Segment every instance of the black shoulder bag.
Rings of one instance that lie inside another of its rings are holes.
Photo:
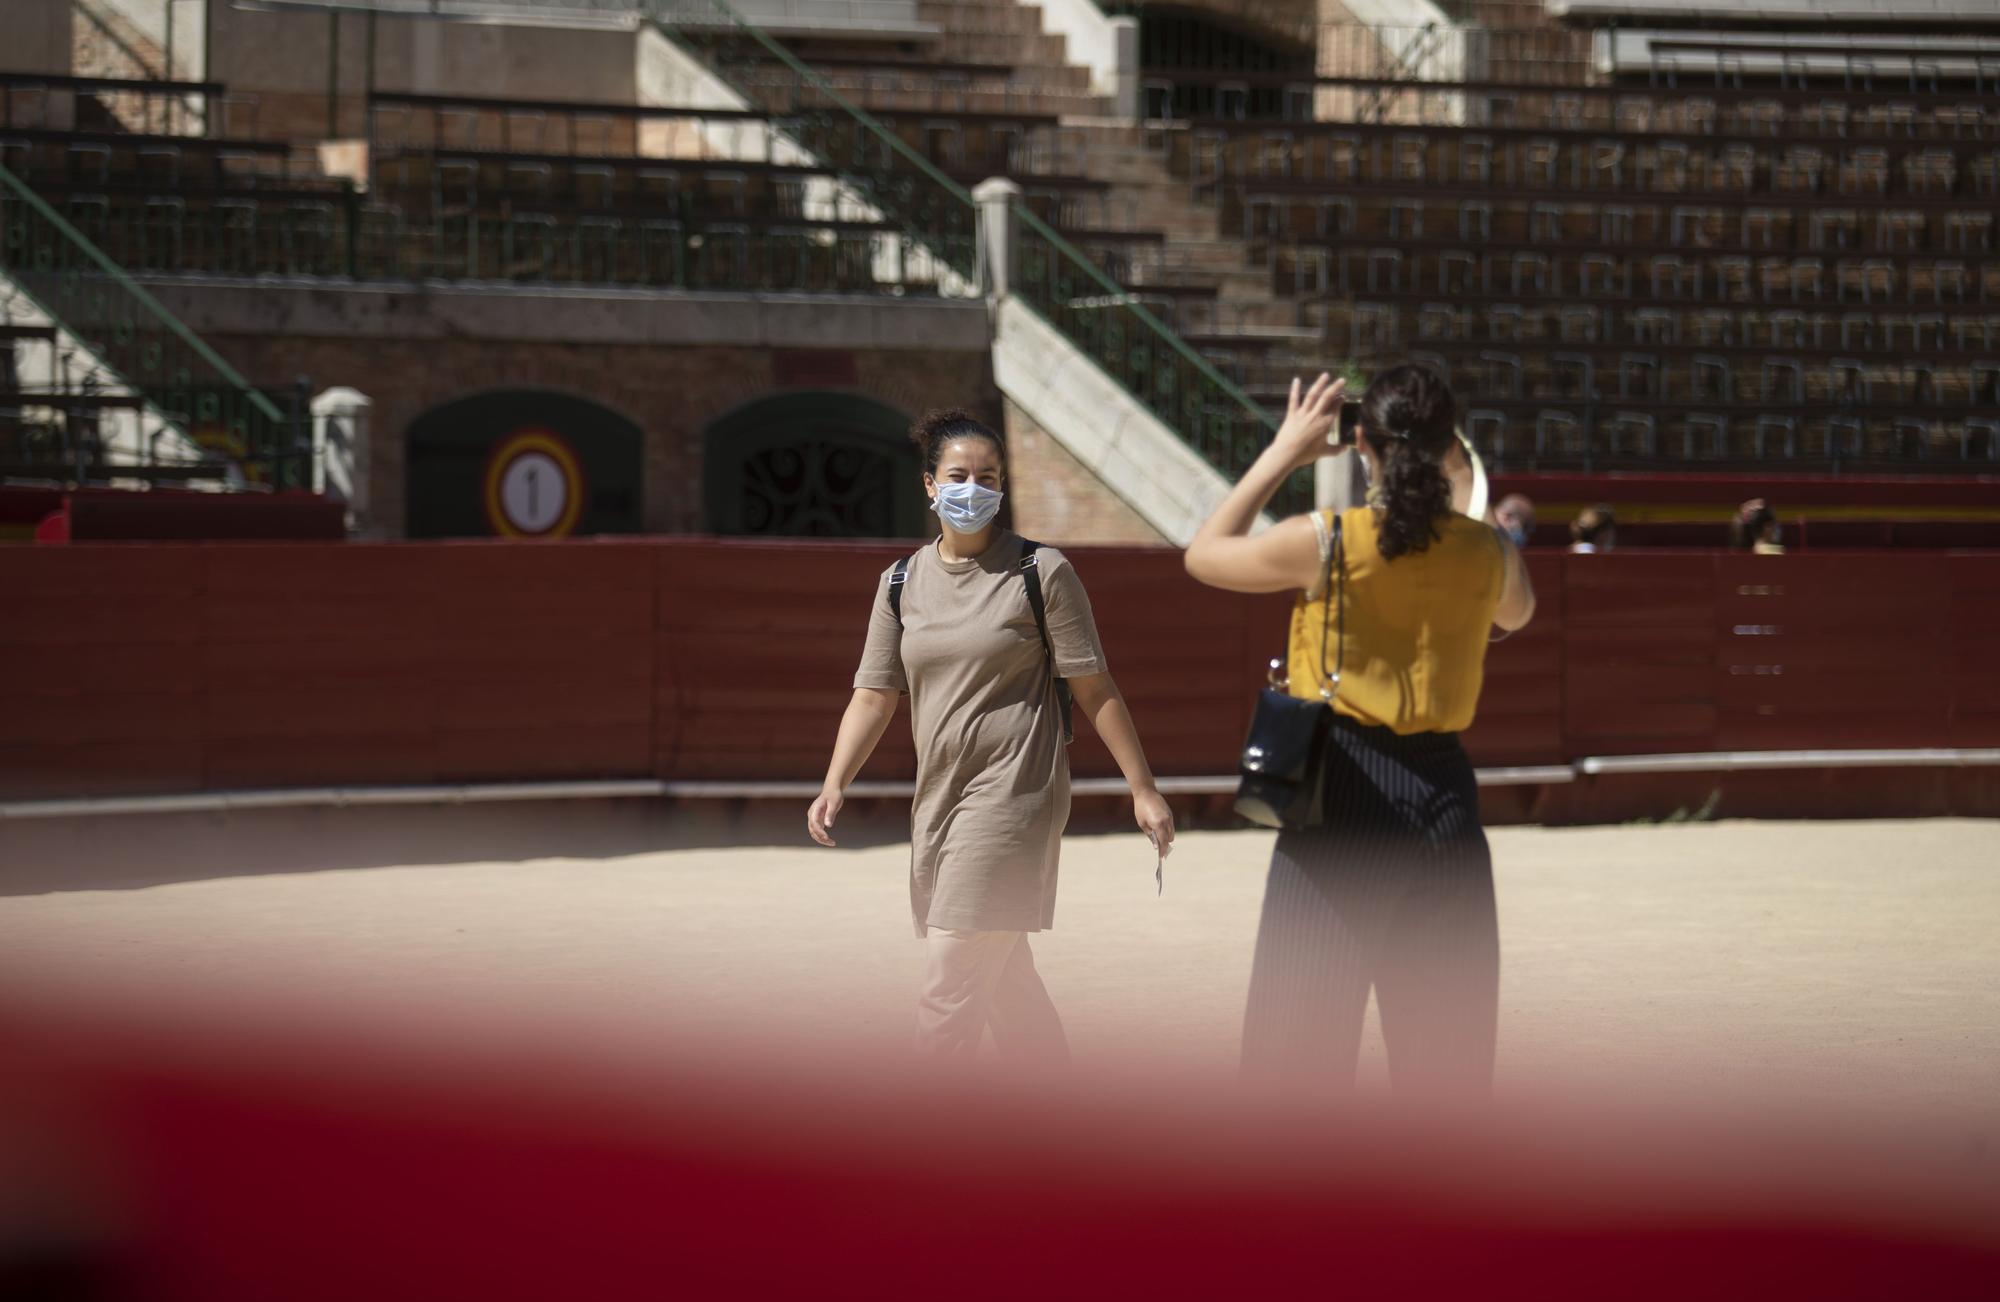
[[[1038,557],[1039,543],[1023,539],[1023,553],[1018,568],[1023,578],[1026,594],[1048,662],[1056,693],[1063,741],[1067,745],[1074,741],[1072,692],[1065,678],[1055,674],[1052,644],[1047,629],[1045,600],[1039,574]],[[892,613],[900,629],[902,625],[901,608],[902,587],[907,581],[910,556],[897,560],[889,579],[888,598]]]
[[[1322,821],[1325,756],[1344,655],[1344,546],[1341,516],[1334,513],[1331,542],[1320,589],[1332,597],[1323,607],[1320,699],[1302,699],[1288,694],[1289,678],[1281,676],[1285,661],[1272,660],[1268,685],[1259,695],[1239,764],[1240,782],[1234,806],[1237,813],[1253,822],[1272,828],[1295,830],[1316,826]],[[1326,634],[1337,618],[1335,664],[1329,675],[1326,666]]]

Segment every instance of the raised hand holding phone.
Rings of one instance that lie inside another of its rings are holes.
[[[1336,443],[1338,419],[1346,384],[1323,372],[1303,393],[1300,379],[1294,377],[1288,400],[1286,417],[1273,441],[1272,453],[1283,460],[1288,469],[1297,469],[1311,464],[1331,451],[1343,450],[1343,446]]]

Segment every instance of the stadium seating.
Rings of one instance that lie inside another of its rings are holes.
[[[1271,295],[1296,306],[1298,324],[1320,331],[1324,354],[1366,362],[1416,351],[1445,367],[1472,407],[1485,449],[1503,463],[1586,462],[1957,459],[1978,445],[1996,405],[1994,344],[2000,341],[2000,266],[1992,256],[2000,154],[1980,65],[1968,63],[1972,87],[1903,83],[1891,101],[1850,88],[1714,86],[1579,86],[1401,83],[1381,78],[1284,78],[1284,85],[1382,92],[1365,119],[1212,117],[1150,126],[1168,165],[1272,273]],[[1241,372],[1251,389],[1274,398],[1296,357],[1282,352]],[[1314,101],[1302,92],[1280,100],[1302,114]],[[1159,82],[1178,94],[1193,74]]]
[[[1001,175],[1022,186],[1024,204],[1251,396],[1272,404],[1297,370],[1417,354],[1448,370],[1485,450],[1504,465],[1989,463],[2000,406],[2000,39],[1875,30],[1859,34],[1555,27],[1530,6],[1506,7],[1520,29],[1330,27],[1311,51],[1203,35],[1197,19],[1150,44],[1145,122],[1120,123],[1031,6],[975,0],[928,0],[852,22],[819,24],[782,3],[774,11],[790,53],[737,35],[680,35],[751,107],[669,107],[373,91],[365,101],[366,166],[328,177],[316,151],[224,130],[257,105],[207,82],[161,92],[7,77],[0,161],[44,189],[83,231],[132,268],[862,292],[964,292],[974,240],[969,206],[949,192]],[[167,128],[167,109],[199,103],[202,133]],[[1584,23],[1608,6],[1567,6]]]

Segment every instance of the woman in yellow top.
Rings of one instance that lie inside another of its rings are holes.
[[[1375,991],[1396,1090],[1482,1093],[1491,1085],[1497,1020],[1498,942],[1490,857],[1479,819],[1475,776],[1457,736],[1473,719],[1491,629],[1515,630],[1531,619],[1535,599],[1519,554],[1501,529],[1453,510],[1453,481],[1470,482],[1455,432],[1455,403],[1444,381],[1428,368],[1402,364],[1375,377],[1363,402],[1356,448],[1370,481],[1369,504],[1341,514],[1337,536],[1331,512],[1292,517],[1252,537],[1258,514],[1290,473],[1341,447],[1333,430],[1345,385],[1322,375],[1303,396],[1294,380],[1286,419],[1273,442],[1196,535],[1186,554],[1187,570],[1202,582],[1236,592],[1299,590],[1290,633],[1290,692],[1314,700],[1329,682],[1321,667],[1339,663],[1321,825],[1279,834],[1270,867],[1245,1020],[1243,1066],[1253,1079],[1351,1086],[1368,994]],[[1326,603],[1338,597],[1333,647],[1321,647]],[[1319,592],[1329,554],[1342,577]]]

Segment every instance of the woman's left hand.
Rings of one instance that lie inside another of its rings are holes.
[[[1175,836],[1172,813],[1170,807],[1158,790],[1150,788],[1134,795],[1134,811],[1136,824],[1153,842],[1162,858],[1169,853]]]
[[[1323,372],[1310,387],[1302,390],[1301,381],[1295,377],[1291,384],[1286,417],[1271,445],[1273,455],[1282,460],[1288,471],[1312,464],[1319,459],[1345,450],[1344,446],[1331,441],[1346,388],[1345,382]]]

